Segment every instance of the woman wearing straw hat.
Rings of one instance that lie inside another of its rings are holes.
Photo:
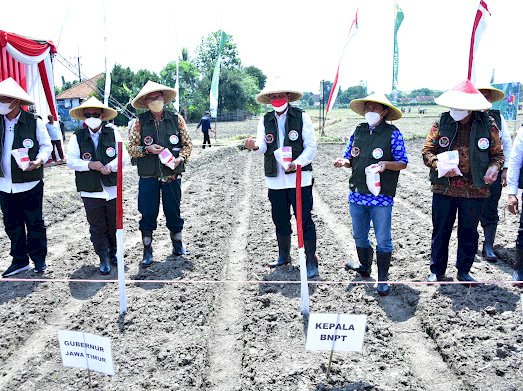
[[[271,208],[272,218],[275,225],[279,256],[276,260],[266,263],[270,268],[284,265],[290,262],[291,232],[291,222],[290,207],[296,208],[296,165],[302,165],[302,207],[304,247],[306,257],[307,277],[312,278],[319,275],[316,253],[316,229],[311,214],[313,203],[313,195],[312,190],[313,180],[311,163],[315,156],[317,148],[313,125],[309,116],[301,110],[288,104],[298,100],[302,97],[302,93],[286,85],[285,81],[277,77],[272,80],[255,98],[259,103],[272,105],[273,110],[265,114],[258,125],[256,138],[250,138],[245,141],[245,147],[259,154],[264,154],[264,166],[265,176]],[[276,160],[273,152],[284,146],[292,146],[292,161],[286,170]]]
[[[182,174],[185,170],[185,165],[191,153],[191,139],[187,131],[186,124],[183,117],[165,109],[165,105],[172,101],[176,96],[175,89],[153,82],[149,80],[132,102],[132,106],[137,109],[148,110],[138,116],[129,135],[129,153],[136,161],[139,178],[138,209],[142,216],[139,225],[142,236],[144,251],[142,266],[146,267],[151,265],[153,261],[152,248],[152,233],[157,227],[157,221],[161,192],[163,208],[173,247],[173,256],[188,254],[182,243],[182,233],[184,221],[180,215],[181,187],[181,180]],[[163,164],[158,156],[165,150],[169,151],[174,157],[169,166]]]
[[[486,113],[495,120],[497,126],[500,131],[501,142],[503,146],[503,152],[505,159],[504,165],[501,173],[492,184],[490,189],[491,193],[490,197],[485,202],[480,219],[480,222],[484,232],[484,239],[482,253],[483,258],[489,262],[496,262],[497,258],[493,247],[499,218],[498,211],[498,203],[501,196],[502,187],[507,186],[507,171],[510,154],[512,146],[512,140],[509,133],[505,119],[499,110],[490,109]],[[489,85],[486,86],[479,86],[478,89],[490,103],[501,101],[504,97],[504,92]]]
[[[449,242],[456,216],[458,213],[458,225],[457,234],[458,244],[456,265],[458,281],[474,282],[475,280],[470,274],[478,244],[478,234],[477,227],[485,200],[490,197],[490,185],[495,182],[499,171],[503,167],[504,157],[498,129],[493,119],[485,111],[492,105],[470,81],[466,80],[444,93],[434,101],[439,105],[450,108],[449,112],[442,113],[439,122],[434,124],[430,130],[422,150],[422,154],[425,165],[429,167],[433,194],[432,205],[432,218],[433,224],[430,271],[427,281],[433,282],[446,280],[445,274],[447,266]],[[451,167],[443,160],[451,150],[459,153],[459,162],[456,167]],[[444,166],[449,171],[444,174]]]
[[[12,264],[3,272],[2,277],[8,277],[29,269],[29,257],[35,264],[34,272],[41,272],[46,271],[47,239],[42,210],[43,194],[43,163],[47,161],[52,149],[51,141],[43,121],[36,116],[21,110],[21,106],[27,106],[35,103],[12,77],[0,82],[0,206],[2,211],[5,230],[11,242],[11,248]],[[11,152],[20,148],[25,148],[29,156],[29,166],[21,170]]]
[[[359,264],[349,260],[345,266],[347,270],[354,270],[364,277],[369,277],[371,272],[373,257],[373,251],[369,238],[370,224],[372,220],[377,243],[376,248],[376,254],[378,270],[378,280],[377,291],[380,296],[387,296],[390,292],[390,288],[387,282],[393,247],[392,242],[392,209],[400,171],[407,167],[408,159],[402,134],[396,126],[384,121],[401,119],[402,115],[400,110],[393,106],[384,94],[371,94],[365,98],[352,100],[349,107],[355,112],[365,117],[366,122],[358,125],[349,140],[342,158],[338,158],[334,163],[335,167],[352,167],[352,173],[349,183],[350,192],[348,198],[353,230],[353,236],[356,243]],[[374,164],[379,169],[381,186],[379,193],[375,194],[369,189],[366,179],[366,168]]]
[[[67,166],[75,171],[76,186],[83,201],[89,226],[90,238],[96,253],[100,260],[99,270],[102,275],[110,274],[111,268],[110,263],[116,264],[116,208],[118,159],[117,158],[118,144],[122,139],[118,131],[111,127],[102,125],[102,120],[111,120],[117,116],[116,110],[108,107],[93,96],[79,106],[74,108],[69,111],[70,116],[85,123],[86,127],[78,130],[71,136],[67,149]],[[129,159],[125,150],[122,157],[124,164]]]

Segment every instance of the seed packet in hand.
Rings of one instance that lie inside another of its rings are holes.
[[[366,179],[366,183],[369,190],[373,195],[377,196],[381,192],[380,172],[379,174],[380,166],[377,164],[373,164],[365,168]]]
[[[284,169],[285,170],[287,170],[289,166],[292,161],[292,147],[288,146],[284,146],[284,147],[278,149],[274,151],[274,155],[278,163],[280,163]]]
[[[11,151],[11,153],[20,169],[24,170],[24,171],[28,168],[30,164],[30,160],[28,154],[28,148],[19,148]]]

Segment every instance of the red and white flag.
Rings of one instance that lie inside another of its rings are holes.
[[[340,87],[338,78],[339,80],[340,67],[343,59],[347,52],[349,44],[354,36],[358,30],[358,9],[356,12],[354,19],[351,24],[345,45],[344,46],[343,50],[337,69],[336,74],[331,91],[329,97],[326,109],[327,114],[331,110],[335,102]]]
[[[468,74],[467,79],[474,83],[475,81],[474,58],[478,48],[480,40],[487,26],[487,19],[491,14],[489,10],[485,1],[480,0],[473,27],[472,32],[470,44],[469,58],[468,69]]]

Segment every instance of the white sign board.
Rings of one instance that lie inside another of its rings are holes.
[[[110,375],[114,375],[114,371],[110,339],[107,338],[81,332],[63,330],[59,330],[58,335],[63,365],[65,366],[81,368],[104,373]]]
[[[366,323],[366,315],[333,314],[317,313],[311,313],[309,319],[306,346],[306,350],[325,351],[352,351],[361,352],[364,338]]]

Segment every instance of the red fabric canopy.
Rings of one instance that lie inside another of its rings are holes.
[[[21,52],[29,56],[36,56],[40,55],[50,46],[50,52],[53,54],[57,53],[56,48],[52,41],[44,41],[36,40],[28,38],[12,33],[7,32],[0,30],[0,46],[5,47],[7,43],[11,44],[15,48]]]
[[[28,57],[37,57],[42,55],[48,48],[51,55],[57,53],[56,47],[52,41],[36,40],[0,30],[0,82],[11,76],[25,91],[30,91],[33,86],[27,86],[27,65],[18,61],[10,55],[6,47],[8,43],[19,52]],[[50,61],[46,68],[44,59],[38,63],[38,69],[44,92],[51,113],[57,120],[57,114],[54,99],[54,86],[52,80],[52,70]]]

